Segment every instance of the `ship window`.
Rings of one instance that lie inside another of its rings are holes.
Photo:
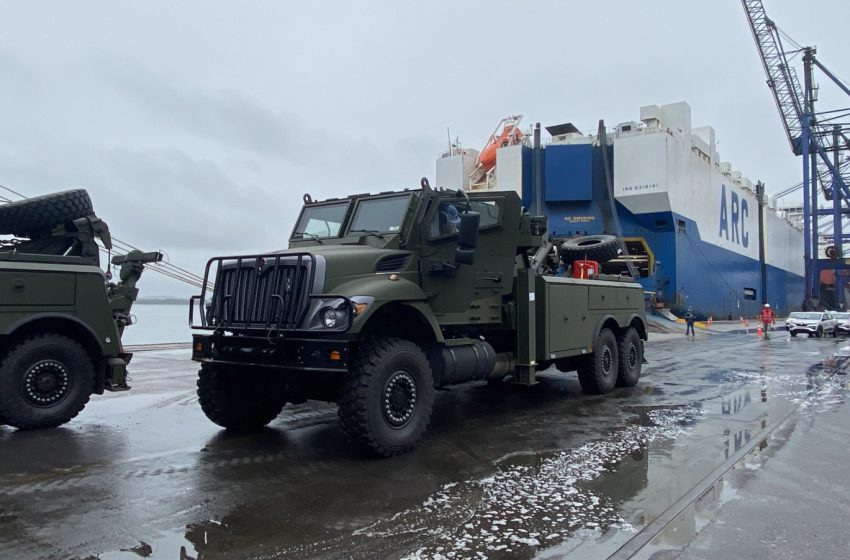
[[[656,228],[660,228],[658,229],[664,228],[668,226],[668,221],[666,220],[656,220],[655,223]]]
[[[743,290],[744,295],[744,299],[749,300],[756,300],[757,298],[757,290],[753,288],[748,288],[744,287]]]
[[[681,220],[677,220],[677,225],[678,231],[683,232],[687,231],[686,230],[686,223],[685,221],[680,219]]]

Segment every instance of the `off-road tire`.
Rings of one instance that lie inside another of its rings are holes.
[[[578,375],[583,391],[590,394],[604,394],[613,390],[617,382],[619,358],[617,339],[610,329],[602,329],[593,343],[593,353],[582,361],[578,369]]]
[[[612,235],[592,235],[573,238],[565,241],[560,245],[560,256],[565,265],[571,264],[576,260],[591,260],[603,263],[608,261],[618,256],[620,247],[618,239]]]
[[[821,327],[818,327],[815,333],[815,335],[817,338],[821,338],[823,335],[823,331]]]
[[[838,332],[837,328],[833,328],[831,334],[834,338],[838,336]]]
[[[96,375],[90,355],[78,342],[66,336],[49,333],[28,338],[15,345],[0,364],[0,421],[19,429],[26,430],[52,428],[66,423],[78,415],[88,402],[96,384]]]
[[[224,428],[236,431],[246,431],[255,430],[267,425],[279,415],[286,401],[284,386],[281,379],[272,374],[261,370],[246,368],[240,369],[220,364],[202,364],[197,383],[199,402],[202,410],[211,421]]]
[[[375,454],[386,457],[402,454],[414,448],[425,432],[429,423],[434,399],[433,375],[424,351],[413,342],[396,338],[373,339],[364,344],[355,355],[349,375],[341,391],[339,399],[339,415],[343,429],[354,440]]]
[[[796,337],[798,333],[795,331],[788,331],[790,332],[790,336],[792,337]]]
[[[92,203],[88,193],[83,189],[76,189],[36,197],[0,205],[0,234],[10,234],[20,237],[28,237],[36,233],[73,220],[94,214]]]
[[[641,340],[639,334],[635,328],[631,327],[621,331],[617,338],[618,344],[619,364],[616,385],[624,387],[634,387],[638,382],[640,377],[643,360],[643,349]]]

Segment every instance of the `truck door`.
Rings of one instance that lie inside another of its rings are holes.
[[[505,196],[495,196],[485,199],[475,197],[469,203],[469,210],[477,212],[481,215],[478,247],[474,264],[464,265],[455,262],[459,216],[468,206],[463,197],[434,199],[422,225],[423,249],[421,255],[422,285],[435,313],[442,316],[441,322],[473,322],[492,323],[501,321],[501,295],[512,290],[516,232],[510,230],[511,226],[505,223]],[[507,220],[517,230],[516,221],[509,216]]]

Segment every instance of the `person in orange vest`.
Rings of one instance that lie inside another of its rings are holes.
[[[769,338],[769,326],[774,323],[775,323],[775,319],[773,311],[771,308],[769,303],[765,303],[762,309],[761,314],[761,320],[763,327],[764,338],[767,339]]]

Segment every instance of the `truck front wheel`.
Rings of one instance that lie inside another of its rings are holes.
[[[70,421],[84,408],[94,390],[96,376],[90,356],[82,346],[71,338],[56,334],[45,334],[26,339],[13,347],[0,364],[0,420],[18,429],[36,429],[56,427]]]
[[[343,427],[347,434],[372,452],[385,457],[401,454],[412,449],[422,437],[430,420],[434,397],[432,372],[425,354],[420,347],[410,341],[394,338],[368,341],[358,352],[339,398],[339,416]]]
[[[242,431],[257,429],[266,425],[279,415],[285,403],[283,384],[275,375],[260,370],[240,369],[219,364],[203,364],[199,373],[197,393],[202,410],[211,421],[227,429]]]
[[[616,385],[620,386],[629,387],[635,386],[638,382],[640,377],[643,359],[642,346],[640,337],[636,329],[630,327],[622,331],[618,339],[619,366]]]
[[[593,344],[593,353],[584,359],[578,369],[579,380],[583,390],[587,393],[594,394],[602,394],[610,392],[614,388],[617,381],[618,372],[619,356],[617,340],[611,330],[606,328],[601,330]]]

